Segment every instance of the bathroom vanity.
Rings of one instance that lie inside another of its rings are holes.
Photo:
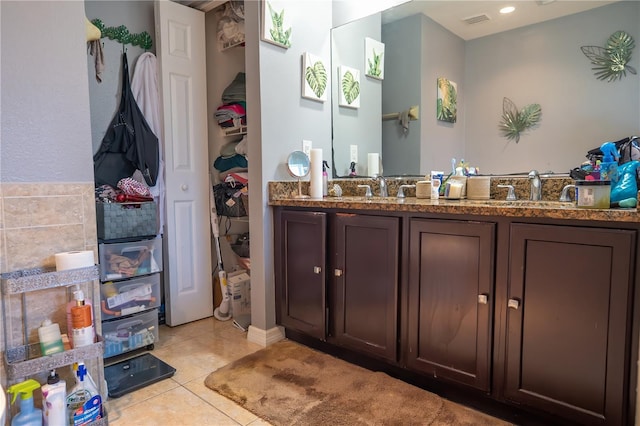
[[[535,414],[559,423],[614,425],[635,423],[638,346],[638,241],[640,218],[636,209],[589,210],[576,208],[574,203],[488,200],[482,201],[350,197],[298,200],[270,191],[274,217],[277,321],[292,339],[303,335],[362,359],[372,359],[414,376],[498,403],[516,412]]]

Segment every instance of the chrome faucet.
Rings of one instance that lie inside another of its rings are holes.
[[[528,175],[530,182],[530,195],[529,200],[538,201],[542,200],[542,182],[540,178],[539,174],[537,170],[531,170]]]
[[[388,195],[387,183],[385,178],[381,175],[374,175],[372,179],[378,182],[380,187],[379,194],[380,197],[387,197]]]

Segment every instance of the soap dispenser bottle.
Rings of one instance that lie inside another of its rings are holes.
[[[33,391],[40,388],[40,384],[36,381],[32,379],[27,380],[13,385],[8,389],[8,393],[13,395],[11,403],[14,403],[17,396],[20,395],[20,400],[19,404],[20,410],[13,418],[11,422],[11,426],[42,426],[43,418],[42,410],[34,407]]]
[[[328,165],[326,160],[323,160],[322,174],[323,178],[323,195],[325,198],[328,194],[328,174],[326,170],[330,168]]]

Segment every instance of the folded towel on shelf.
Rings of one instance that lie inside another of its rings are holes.
[[[218,121],[219,124],[225,123],[230,120],[239,119],[246,116],[246,111],[244,105],[241,103],[235,103],[231,104],[226,104],[219,106],[214,114],[214,118]]]
[[[238,103],[236,102],[246,101],[246,77],[244,72],[239,72],[231,83],[224,89],[221,100],[225,104]]]

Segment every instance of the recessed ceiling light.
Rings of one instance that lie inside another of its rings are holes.
[[[507,14],[513,12],[515,9],[516,8],[512,6],[508,6],[501,9],[500,8],[500,13],[503,14]]]

